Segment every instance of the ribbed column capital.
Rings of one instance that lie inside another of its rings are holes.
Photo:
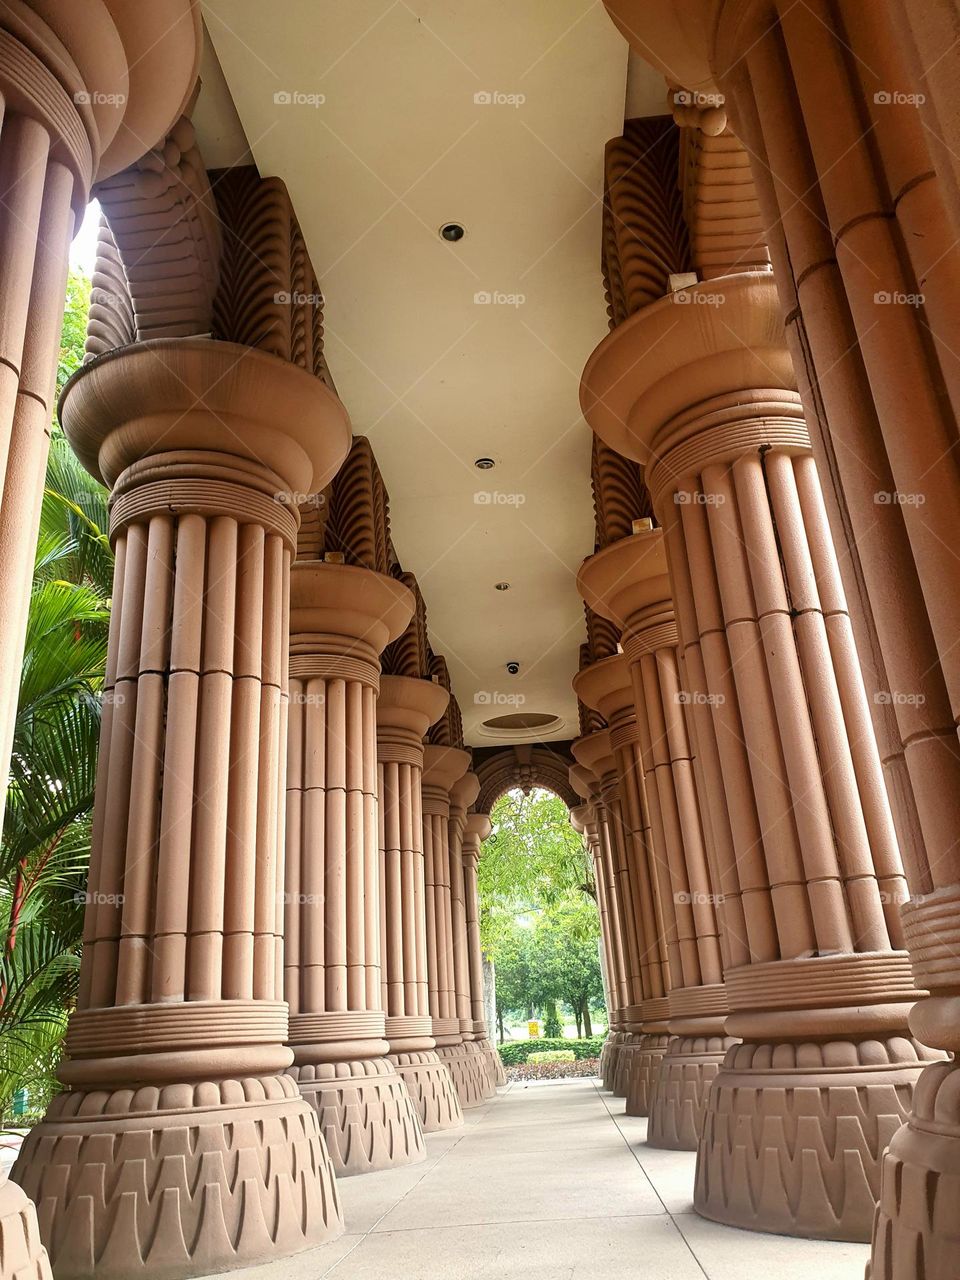
[[[577,740],[571,744],[571,751],[578,763],[595,781],[595,785],[601,789],[611,781],[615,786],[617,777],[616,760],[611,743],[610,730],[602,730]]]
[[[337,677],[360,680],[365,683],[378,682],[379,657],[386,645],[403,633],[416,607],[412,592],[395,578],[358,566],[331,563],[299,562],[291,569],[291,675]]]
[[[348,453],[351,440],[350,422],[342,403],[318,379],[286,361],[249,347],[197,338],[146,341],[106,355],[80,369],[68,382],[60,399],[60,418],[71,445],[88,472],[111,489],[124,471],[159,455],[193,460],[198,478],[209,455],[231,455],[235,470],[248,472],[251,485],[265,492],[269,480],[275,504],[293,509],[303,494],[320,490],[333,478]],[[169,495],[173,514],[177,514],[178,491],[174,480]]]
[[[667,646],[676,646],[678,638],[671,583],[669,579],[663,530],[654,527],[621,539],[584,561],[578,574],[577,584],[580,595],[593,611],[615,622],[621,630],[623,650],[629,662],[635,661],[643,654]]]
[[[428,728],[442,716],[449,701],[449,693],[440,685],[429,680],[393,675],[381,675],[377,708],[377,739],[379,760],[384,763],[392,761],[422,767],[424,750],[423,738]]]
[[[578,698],[586,705],[599,712],[610,726],[612,750],[632,739],[636,732],[636,712],[633,687],[628,663],[623,654],[616,654],[584,668],[574,677],[573,686]]]
[[[468,751],[450,747],[427,745],[424,750],[424,759],[422,785],[423,813],[450,817],[451,792],[456,782],[461,779],[470,767],[473,759]]]

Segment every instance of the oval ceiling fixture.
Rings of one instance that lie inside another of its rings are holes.
[[[496,464],[492,458],[486,457],[480,457],[475,460],[474,464],[475,468],[482,470],[489,470],[494,468]]]
[[[564,722],[560,716],[548,713],[518,711],[512,713],[496,716],[482,722],[478,731],[483,737],[513,742],[541,740],[545,734],[552,734],[563,728]]]
[[[450,243],[456,243],[463,239],[466,233],[464,226],[456,222],[449,222],[442,225],[439,232],[441,238]]]
[[[495,588],[497,591],[504,592],[510,589],[510,582],[502,581],[495,584]]]

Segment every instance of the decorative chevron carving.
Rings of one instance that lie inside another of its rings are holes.
[[[41,1242],[35,1207],[19,1187],[9,1180],[0,1184],[0,1275],[7,1280],[53,1280],[47,1253]]]
[[[291,1077],[280,1075],[175,1087],[93,1093],[67,1091],[54,1100],[44,1125],[27,1136],[12,1175],[34,1201],[58,1280],[87,1278],[177,1280],[222,1269],[226,1258],[237,1268],[324,1243],[342,1232],[342,1215],[331,1163],[322,1143],[313,1111],[301,1099]]]
[[[464,747],[462,719],[459,705],[453,694],[448,667],[444,658],[429,651],[427,674],[451,694],[445,714],[428,730],[426,741],[431,745],[454,747],[460,749]]]
[[[381,573],[388,573],[390,540],[388,498],[381,474],[369,442],[365,437],[355,437],[350,453],[331,486],[328,519],[326,524],[324,550],[343,553],[347,563],[359,565]]]
[[[425,1133],[444,1131],[462,1124],[462,1110],[449,1070],[434,1050],[390,1055],[388,1060],[394,1064],[406,1087]]]
[[[253,165],[212,172],[213,189],[224,232],[219,286],[213,305],[213,322],[215,337],[263,349],[310,371],[333,388],[323,355],[323,301],[285,185],[277,178],[262,179]]]
[[[626,121],[623,135],[608,142],[605,152],[605,189],[602,242],[602,265],[611,328],[668,292],[668,276],[688,270],[689,250],[678,183],[679,132],[670,116]]]
[[[769,255],[765,241],[765,231],[747,152],[728,128],[718,135],[711,135],[696,126],[681,129],[680,172],[683,210],[689,232],[693,269],[705,280],[744,271],[754,271],[769,266]]]
[[[137,323],[129,287],[121,258],[106,218],[101,217],[98,233],[96,258],[93,276],[85,346],[85,361],[133,342],[137,340]]]
[[[595,550],[602,550],[612,543],[633,534],[633,520],[653,517],[652,502],[643,480],[640,465],[612,450],[595,435],[593,439],[591,478],[595,517],[596,539]]]
[[[881,1155],[907,1117],[914,1084],[930,1057],[919,1057],[918,1046],[903,1036],[896,1039],[793,1044],[743,1044],[731,1048],[709,1092],[697,1162],[695,1205],[699,1213],[733,1226],[816,1238],[869,1241],[880,1184]],[[911,1276],[935,1274],[917,1270]]]
[[[162,146],[146,154],[137,164],[94,187],[110,231],[110,240],[100,239],[94,282],[101,292],[87,344],[88,356],[103,354],[118,335],[129,341],[129,315],[133,315],[136,340],[209,334],[219,270],[221,237],[217,211],[191,122],[182,116]],[[107,309],[118,313],[111,323],[105,319]]]
[[[495,1094],[495,1087],[487,1073],[483,1057],[472,1042],[466,1042],[458,1045],[438,1048],[436,1052],[441,1061],[449,1070],[462,1109],[469,1109],[479,1106],[487,1099]]]
[[[960,1197],[960,1083],[960,1068],[954,1059],[927,1066],[914,1088],[912,1113],[905,1125],[895,1133],[883,1157],[879,1198],[874,1225],[872,1261],[867,1267],[866,1280],[954,1280],[960,1255],[960,1218],[956,1212]],[[929,1141],[932,1134],[937,1136],[936,1144]]]
[[[326,1064],[316,1067],[293,1067],[290,1072],[298,1082],[302,1096],[316,1112],[320,1128],[337,1175],[344,1176],[365,1173],[423,1159],[426,1151],[420,1120],[403,1080],[389,1060],[381,1059]]]
[[[391,571],[414,595],[416,606],[411,621],[402,635],[386,648],[381,658],[381,666],[384,674],[406,676],[412,678],[429,678],[429,649],[427,628],[426,605],[415,576],[411,573],[404,572],[396,565]]]
[[[652,1088],[649,1103],[648,1143],[659,1148],[696,1151],[710,1087],[719,1070],[727,1051],[736,1042],[724,1036],[706,1036],[686,1037],[674,1036],[670,1041]]]

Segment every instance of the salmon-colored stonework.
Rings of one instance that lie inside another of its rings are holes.
[[[91,869],[78,1009],[71,1018],[61,1079],[67,1087],[25,1142],[12,1175],[38,1203],[42,1231],[58,1276],[182,1276],[244,1265],[321,1242],[343,1230],[332,1168],[314,1116],[285,1070],[290,1064],[281,951],[283,786],[287,707],[288,592],[297,528],[296,510],[277,496],[326,483],[346,454],[350,432],[342,405],[318,380],[276,358],[230,344],[184,338],[146,343],[87,365],[68,385],[60,405],[63,425],[81,461],[111,489],[111,532],[116,564]]]
[[[429,999],[421,782],[426,730],[441,716],[450,698],[444,689],[430,681],[401,676],[382,676],[377,707],[377,741],[382,864],[381,895],[384,1006],[390,1057],[406,1085],[425,1133],[454,1128],[462,1124],[462,1111],[448,1068],[438,1059]]]
[[[315,1110],[336,1172],[353,1175],[424,1159],[426,1154],[419,1120],[404,1083],[389,1059],[381,987],[381,900],[376,724],[380,653],[407,627],[415,605],[410,591],[395,579],[358,566],[300,561],[292,569],[290,591],[290,720],[288,740],[285,910],[284,989],[290,1008],[289,1041],[294,1053],[293,1076]]]
[[[346,138],[380,90],[362,71],[400,11],[346,48],[340,28],[296,5],[297,36],[333,70],[349,53],[362,90],[349,108],[305,111],[293,67],[265,48],[280,94],[231,49],[262,44],[243,3],[204,28],[199,0],[6,0],[0,22],[0,767],[10,762],[51,426],[70,247],[93,197],[101,208],[84,363],[61,394],[59,421],[81,464],[108,488],[115,567],[82,953],[56,1096],[0,1186],[0,1280],[184,1280],[281,1260],[347,1232],[337,1179],[423,1162],[429,1134],[473,1124],[507,1078],[488,1028],[479,880],[495,802],[511,789],[550,788],[571,811],[598,916],[608,1030],[598,1070],[609,1110],[647,1118],[648,1145],[697,1153],[693,1207],[720,1225],[873,1245],[867,1280],[957,1280],[960,1252],[960,598],[960,363],[960,8],[951,0],[609,0],[576,23],[594,62],[563,90],[577,99],[572,147],[591,157],[583,214],[549,246],[567,305],[508,316],[566,369],[585,360],[578,415],[542,430],[534,359],[491,360],[505,307],[488,306],[447,352],[416,368],[420,326],[461,327],[435,265],[500,251],[481,202],[463,212],[470,239],[432,230],[457,211],[469,130],[445,152],[415,274],[424,324],[382,306],[382,270],[362,189],[317,148],[321,131]],[[538,130],[476,94],[505,173]],[[446,559],[465,565],[464,600],[426,606]],[[570,246],[595,216],[593,284]],[[497,477],[497,492],[459,490],[476,467]],[[483,620],[483,675],[461,616]],[[349,331],[357,308],[369,317],[370,350]],[[563,529],[543,514],[565,480]],[[538,77],[565,45],[544,33]],[[410,190],[405,149],[396,149],[397,191]],[[490,409],[501,378],[509,405],[481,429]],[[348,248],[336,239],[349,213],[359,238]],[[536,450],[516,472],[515,437]]]

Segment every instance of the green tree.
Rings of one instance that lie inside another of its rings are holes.
[[[602,1006],[604,995],[599,956],[599,922],[595,908],[585,902],[567,901],[542,914],[535,930],[532,960],[543,1000],[563,1001],[570,1006],[576,1023],[578,1036],[593,1036],[591,1008]]]

